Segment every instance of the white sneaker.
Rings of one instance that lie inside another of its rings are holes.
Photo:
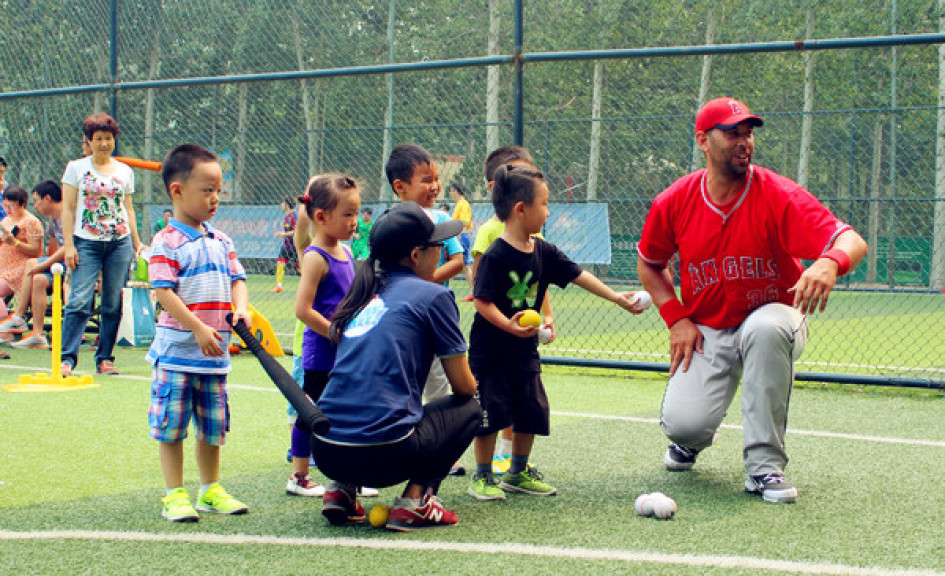
[[[357,493],[358,496],[366,498],[373,498],[378,496],[379,492],[377,489],[368,487],[359,487]]]
[[[796,503],[798,494],[796,488],[791,485],[784,477],[782,473],[776,472],[754,476],[747,476],[745,484],[745,490],[750,493],[760,495],[764,501],[774,503]]]
[[[45,336],[43,335],[33,333],[17,342],[12,343],[11,347],[15,349],[49,349],[49,344]]]
[[[294,474],[289,478],[286,488],[286,494],[308,497],[323,497],[325,490],[323,486],[315,482],[307,474],[304,478],[300,478]]]
[[[11,314],[4,322],[0,323],[0,332],[11,333],[22,333],[28,331],[29,327],[24,319]]]

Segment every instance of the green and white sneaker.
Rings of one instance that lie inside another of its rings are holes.
[[[227,493],[219,483],[214,483],[200,497],[197,504],[196,509],[202,511],[230,515],[244,514],[248,511],[248,507],[244,504]]]
[[[527,494],[544,496],[555,495],[557,491],[554,487],[542,481],[542,477],[536,468],[529,466],[523,471],[516,474],[506,474],[498,487],[508,492],[518,492]]]
[[[497,486],[494,476],[490,473],[483,476],[474,475],[472,482],[467,491],[469,495],[478,500],[486,501],[491,500],[506,500],[505,492]]]
[[[162,516],[168,520],[174,522],[195,522],[199,520],[199,516],[189,500],[189,495],[185,489],[181,488],[177,488],[163,498],[162,499],[163,507]]]

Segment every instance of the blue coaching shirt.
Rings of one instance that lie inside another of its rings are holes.
[[[448,288],[421,279],[408,269],[400,268],[384,275],[385,284],[381,291],[345,328],[337,350],[336,361],[328,384],[317,404],[332,423],[330,430],[320,438],[328,442],[355,445],[374,445],[396,442],[408,436],[423,415],[422,392],[434,356],[447,357],[465,354],[467,346],[459,326],[459,314],[453,293]]]

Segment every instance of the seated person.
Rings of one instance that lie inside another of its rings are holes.
[[[26,190],[15,185],[5,189],[2,202],[3,208],[7,215],[0,223],[0,298],[6,298],[20,289],[24,276],[27,260],[42,255],[42,223],[25,209],[28,198]],[[12,338],[12,334],[0,332],[0,342],[9,342]]]
[[[32,258],[26,261],[24,274],[20,288],[17,292],[17,302],[13,313],[0,326],[0,333],[23,333],[28,331],[28,326],[25,317],[28,307],[32,312],[32,330],[27,333],[19,341],[11,343],[12,347],[17,349],[36,348],[48,348],[49,344],[44,334],[44,323],[47,304],[47,295],[51,290],[53,278],[50,268],[54,263],[63,261],[63,244],[61,219],[62,205],[62,194],[60,185],[50,179],[37,185],[32,192],[34,207],[39,214],[50,219],[45,229],[48,242],[48,257]]]

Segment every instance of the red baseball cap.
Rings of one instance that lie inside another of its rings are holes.
[[[754,126],[763,126],[763,121],[759,116],[751,114],[750,110],[741,102],[732,98],[716,98],[706,103],[696,115],[695,126],[695,132],[704,132],[714,128],[725,130],[731,129],[738,124],[747,121]]]

